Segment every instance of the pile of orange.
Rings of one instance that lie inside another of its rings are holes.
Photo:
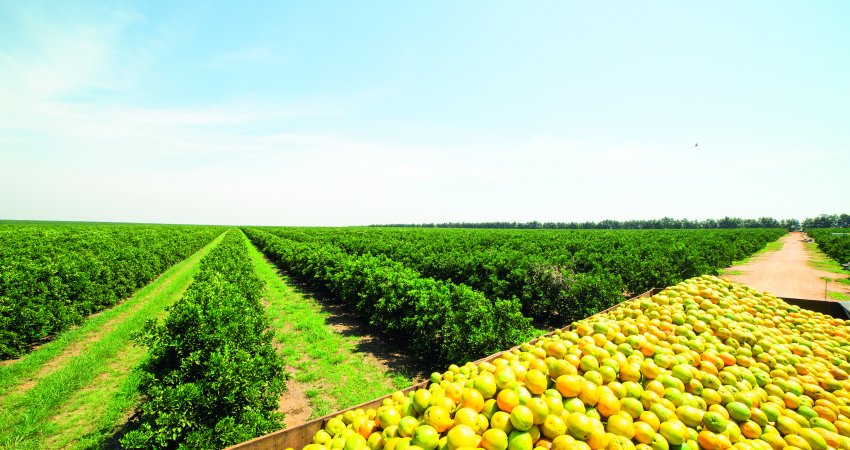
[[[601,449],[676,450],[779,450],[783,449],[824,450],[829,448],[850,449],[850,323],[792,306],[775,297],[715,277],[705,276],[685,281],[654,296],[629,302],[612,312],[596,315],[480,364],[451,365],[446,372],[432,374],[430,386],[405,395],[398,391],[378,409],[349,411],[329,421],[304,450],[452,450],[474,448],[493,450],[597,450]]]

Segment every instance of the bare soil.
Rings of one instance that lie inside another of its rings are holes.
[[[306,422],[310,419],[312,412],[306,392],[308,387],[305,383],[300,383],[292,379],[286,381],[287,391],[280,397],[278,411],[285,414],[284,421],[286,430],[302,424]],[[287,367],[286,372],[291,374],[295,373],[295,369],[291,367]]]
[[[729,280],[747,285],[755,289],[769,292],[780,297],[811,299],[825,299],[825,282],[823,277],[828,277],[834,280],[840,278],[847,278],[848,276],[816,269],[809,264],[813,256],[805,250],[804,244],[805,234],[798,232],[792,232],[782,238],[783,247],[779,251],[767,252],[754,258],[745,264],[728,268],[727,273],[741,273],[734,275],[725,275]],[[833,281],[829,283],[829,291],[850,294],[850,287],[844,284]]]

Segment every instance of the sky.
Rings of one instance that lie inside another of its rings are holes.
[[[803,218],[850,211],[850,2],[730,1],[703,2],[443,1],[407,2],[406,1],[208,2],[156,1],[122,2],[0,2],[0,219],[65,220],[272,225],[351,225],[477,221],[596,221],[607,219],[756,217]]]

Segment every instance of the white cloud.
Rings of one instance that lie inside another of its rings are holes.
[[[234,67],[234,65],[247,64],[254,64],[265,63],[275,61],[285,61],[285,58],[277,53],[267,48],[253,46],[238,50],[224,53],[215,56],[209,60],[208,65],[221,69],[229,69]]]
[[[383,129],[363,130],[359,139],[330,131],[304,131],[289,125],[296,118],[346,118],[346,101],[328,99],[277,104],[255,98],[210,100],[206,106],[167,108],[141,107],[117,100],[106,103],[75,95],[94,89],[130,95],[144,87],[146,67],[126,65],[135,56],[122,53],[122,32],[142,19],[131,13],[114,15],[106,22],[58,27],[31,18],[27,28],[35,43],[29,51],[0,50],[0,192],[0,218],[322,225],[479,220],[597,220],[669,216],[699,218],[727,215],[784,217],[801,209],[784,203],[812,201],[806,214],[835,211],[814,196],[834,186],[829,174],[838,174],[837,167],[826,167],[826,175],[804,185],[789,182],[787,175],[819,164],[825,153],[812,150],[803,161],[790,157],[766,158],[767,151],[715,151],[709,143],[695,150],[690,142],[677,149],[655,143],[569,140],[556,132],[528,136],[503,130],[453,145],[419,143],[414,131],[387,138]],[[280,56],[260,46],[214,57],[211,63],[263,62]],[[361,102],[386,92],[353,93],[350,102]],[[453,142],[450,128],[443,142]]]

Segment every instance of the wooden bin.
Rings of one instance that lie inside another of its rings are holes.
[[[299,450],[311,442],[315,433],[324,428],[329,420],[349,410],[364,409],[375,409],[381,405],[384,399],[390,398],[392,393],[379,398],[309,421],[295,427],[274,432],[228,448],[227,450],[265,450],[293,448]],[[619,307],[624,303],[639,298],[649,297],[661,291],[661,289],[655,288],[633,297],[596,314],[608,312]],[[426,380],[401,390],[406,393],[422,388],[427,388],[430,382]],[[502,355],[505,351],[501,351],[495,354],[479,359],[474,363],[490,362]],[[531,345],[542,337],[549,336],[557,331],[553,331],[530,341]],[[520,347],[516,346],[506,351],[509,352]],[[570,329],[568,326],[561,329]]]

